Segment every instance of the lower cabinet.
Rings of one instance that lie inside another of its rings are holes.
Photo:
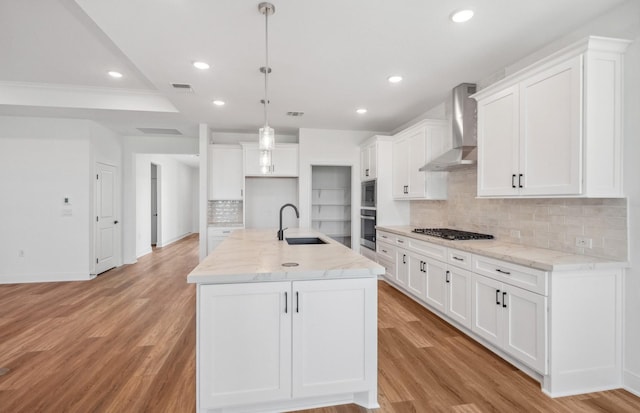
[[[473,315],[472,331],[484,339],[522,362],[541,374],[547,374],[547,297],[473,273]]]
[[[199,411],[236,406],[258,405],[266,402],[372,391],[374,396],[377,379],[377,283],[375,278],[253,283],[199,286],[198,387]]]

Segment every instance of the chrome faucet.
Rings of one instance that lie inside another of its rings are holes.
[[[283,229],[282,224],[282,220],[283,210],[288,206],[293,208],[296,214],[296,216],[299,220],[299,214],[298,210],[296,206],[290,203],[287,203],[280,208],[279,217],[279,229],[277,234],[278,238],[281,242],[284,238],[284,232],[287,228]]]

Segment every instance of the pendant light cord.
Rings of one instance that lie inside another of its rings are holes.
[[[269,55],[268,32],[268,23],[269,9],[265,9],[265,41],[266,59],[265,72],[264,70],[265,80],[265,91],[264,108],[264,112],[265,128],[268,124],[268,118],[267,105],[269,104],[268,95],[268,75],[270,70],[269,65]]]

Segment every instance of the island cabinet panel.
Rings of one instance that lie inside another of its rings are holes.
[[[205,368],[199,368],[200,407],[205,409],[289,398],[291,394],[291,309],[290,282],[208,285],[200,285],[199,308],[199,364]]]
[[[375,381],[376,372],[374,361],[377,356],[373,338],[376,334],[377,322],[376,309],[377,305],[376,286],[376,279],[355,279],[293,282],[294,311],[293,316],[293,397],[303,397],[367,391]]]

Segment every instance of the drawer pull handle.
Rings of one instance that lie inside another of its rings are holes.
[[[387,250],[382,249],[383,254],[384,253],[388,253]]]
[[[507,307],[506,302],[506,298],[505,298],[507,293],[505,292],[503,292],[502,295],[502,307],[505,308]]]
[[[511,273],[510,272],[499,269],[497,269],[494,271],[507,275],[511,275]]]
[[[402,240],[397,240],[398,243],[404,243],[404,241]]]
[[[461,258],[456,256],[452,256],[452,258],[458,261],[464,261],[464,258]]]
[[[499,296],[500,290],[496,290],[496,305],[500,305],[501,304],[499,298]]]

